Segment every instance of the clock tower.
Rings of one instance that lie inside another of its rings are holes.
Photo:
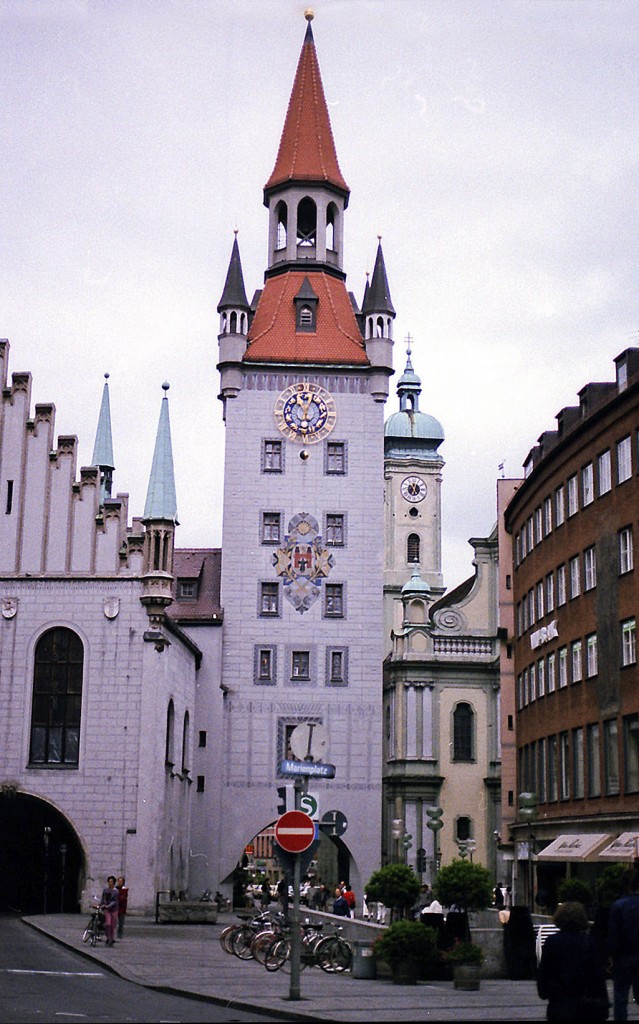
[[[336,879],[346,878],[360,892],[380,860],[383,615],[383,417],[392,365],[392,307],[384,295],[385,270],[361,311],[347,287],[343,262],[344,222],[350,194],[338,161],[308,12],[308,23],[273,171],[263,189],[268,215],[268,260],[263,286],[248,305],[236,237],[220,306],[219,362],[220,390],[226,428],[221,593],[224,618],[221,673],[223,701],[220,741],[219,817],[216,823],[217,877],[227,884],[248,842],[278,818],[282,789],[294,781],[283,772],[282,761],[295,758],[290,737],[298,724],[320,725],[327,741],[323,761],[335,767],[334,778],[312,778],[308,789],[318,802],[318,819],[339,811],[347,829],[328,838]]]
[[[384,449],[385,503],[385,568],[384,572],[385,618],[384,636],[387,654],[391,648],[390,635],[392,629],[401,627],[403,617],[402,588],[417,568],[428,591],[430,605],[444,593],[441,548],[441,489],[444,461],[438,450],[444,439],[444,431],[438,420],[419,409],[421,382],[411,363],[411,340],[408,336],[406,366],[397,386],[400,410],[391,414],[385,425]]]

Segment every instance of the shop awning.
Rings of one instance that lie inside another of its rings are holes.
[[[608,845],[599,851],[598,857],[602,859],[620,861],[627,861],[632,860],[639,856],[639,832],[625,832]]]
[[[609,834],[567,834],[559,836],[537,855],[537,860],[566,861],[577,861],[598,860],[597,855],[601,849],[612,842],[613,836]]]

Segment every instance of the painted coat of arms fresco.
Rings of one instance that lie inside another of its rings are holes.
[[[289,521],[288,532],[284,538],[284,543],[272,556],[277,575],[283,579],[284,594],[296,610],[302,613],[308,610],[320,595],[322,578],[327,577],[333,565],[333,557],[323,545],[323,540],[319,533],[318,521],[308,513],[298,513]]]

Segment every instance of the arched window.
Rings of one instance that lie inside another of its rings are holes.
[[[282,201],[277,205],[277,229],[276,248],[281,249],[286,248],[287,240],[287,205]]]
[[[305,197],[299,204],[297,214],[297,244],[304,246],[312,246],[316,244],[317,217],[317,211],[315,202],[309,197]]]
[[[461,702],[456,705],[453,715],[453,761],[469,761],[473,760],[474,713],[469,703]]]
[[[58,627],[47,630],[40,638],[36,646],[35,655],[30,747],[30,764],[44,764],[77,765],[79,760],[79,745],[83,676],[83,644],[77,634],[68,628]]]
[[[166,734],[165,755],[165,762],[167,766],[173,766],[175,762],[174,759],[174,743],[175,713],[173,701],[170,698],[167,710]]]
[[[237,334],[237,313],[234,311],[232,311],[230,317],[230,334]]]
[[[337,209],[334,203],[329,203],[327,210],[326,235],[326,244],[327,250],[335,250],[335,225]]]
[[[182,774],[187,774],[189,770],[189,744],[190,740],[189,729],[189,713],[187,709],[184,715],[182,741]]]
[[[410,563],[419,563],[420,559],[420,539],[418,534],[409,534],[407,541],[407,561]]]
[[[383,317],[379,316],[376,322],[376,337],[381,338],[385,336],[384,329],[384,321]]]
[[[459,816],[456,820],[455,826],[456,836],[456,840],[463,842],[471,838],[472,836],[472,822],[470,817],[466,816]]]

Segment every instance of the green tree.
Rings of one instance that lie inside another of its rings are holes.
[[[614,863],[606,866],[597,879],[595,886],[595,891],[599,907],[608,907],[627,892],[626,885],[629,873],[627,866],[621,863]]]
[[[388,864],[372,874],[366,888],[366,896],[368,901],[380,902],[397,911],[400,917],[416,903],[420,889],[420,880],[409,866],[402,864]]]
[[[558,898],[560,902],[568,902],[573,901],[582,903],[585,907],[589,907],[592,903],[593,899],[593,893],[590,885],[578,878],[565,879],[558,887]]]
[[[492,903],[493,883],[489,871],[481,865],[474,864],[457,858],[451,864],[441,868],[437,875],[434,885],[434,891],[438,900],[445,906],[457,905],[467,912],[483,910]]]

